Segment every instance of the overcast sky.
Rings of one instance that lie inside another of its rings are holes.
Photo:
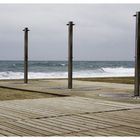
[[[134,60],[135,42],[135,18],[133,16],[136,12],[140,10],[140,4],[87,4],[22,4],[0,4],[0,60],[23,60],[23,41],[24,33],[22,30],[26,27],[30,28],[29,37],[29,60],[67,60],[67,34],[68,30],[66,25],[69,21],[73,21],[76,25],[74,27],[74,60],[127,60]]]

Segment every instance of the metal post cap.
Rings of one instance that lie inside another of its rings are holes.
[[[69,21],[69,23],[65,25],[71,25],[69,24],[74,25],[76,24],[73,24],[73,21]]]
[[[30,31],[26,26],[23,31]]]

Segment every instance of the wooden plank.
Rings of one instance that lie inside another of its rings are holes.
[[[80,111],[81,109],[82,113],[84,111],[88,112],[89,110],[90,112],[94,110],[92,109],[96,109],[95,105],[96,107],[97,105],[101,107],[104,107],[105,105],[106,104],[100,105],[98,104],[100,103],[94,103],[93,101],[91,105],[90,103],[86,101],[86,103],[84,100],[84,102],[77,100],[75,100],[75,102],[73,101],[70,102],[68,99],[67,103],[65,100],[63,100],[58,104],[57,105],[61,104],[59,105],[61,105],[65,103],[66,103],[67,107],[72,109],[73,110],[79,110]],[[75,98],[77,99],[77,97]]]
[[[13,114],[22,116],[27,117],[32,117],[34,114],[34,116],[38,116],[39,114],[39,112],[36,112],[36,114],[33,110],[29,109],[28,108],[28,112],[27,109],[20,107],[18,108],[14,106],[10,105],[9,107],[3,106],[5,107],[0,107],[1,112],[4,111],[5,112],[12,113]]]
[[[97,123],[96,120],[88,120],[81,118],[79,118],[75,116],[74,115],[72,119],[70,118],[69,118],[65,121],[68,122],[68,121],[73,125],[80,125],[82,129],[87,129],[85,130],[91,129],[95,129],[99,127],[109,127],[104,125],[103,126],[102,122]]]
[[[17,119],[22,119],[31,118],[35,118],[49,116],[53,116],[60,115],[60,113],[58,114],[59,113],[55,113],[52,111],[51,112],[47,110],[48,111],[43,112],[43,109],[42,112],[39,111],[35,109],[33,110],[29,110],[27,113],[24,109],[20,109],[19,107],[19,111],[14,108],[11,107],[11,109],[8,109],[4,107],[1,111],[0,109],[1,114],[0,115],[3,114],[1,115],[7,114],[5,115],[10,116],[14,118],[17,116]],[[53,114],[51,113],[53,112]],[[37,111],[34,111],[35,110]]]
[[[117,103],[114,104],[106,102],[101,104],[96,101],[98,100],[93,100],[82,98],[72,97],[74,98],[57,99],[50,100],[44,99],[24,101],[16,101],[0,102],[0,131],[0,135],[6,135],[29,136],[52,136],[57,135],[66,136],[70,135],[83,136],[107,136],[116,135],[129,136],[133,135],[135,136],[139,136],[140,122],[139,120],[132,120],[138,118],[139,119],[140,109],[134,109],[123,111],[116,111],[117,108],[121,109],[121,104],[117,105]],[[129,108],[130,107],[135,107],[130,105],[124,104],[123,103],[123,107]],[[103,111],[103,113],[96,113],[96,111]],[[115,111],[107,112],[110,110],[114,110]],[[88,112],[90,114],[85,114]]]
[[[136,128],[127,126],[121,126],[119,129],[127,132],[133,136],[140,136],[140,130]]]
[[[1,112],[2,114],[2,116],[4,116],[10,119],[15,121],[21,119],[27,119],[23,116],[19,116],[14,114],[10,112],[8,112],[4,111],[6,112]]]
[[[62,116],[64,117],[55,118],[55,121],[58,121],[62,123],[68,124],[70,126],[75,126],[78,130],[79,128],[79,131],[83,130],[87,130],[91,128],[96,128],[96,125],[91,124],[93,125],[91,126],[89,126],[85,124],[85,123],[80,120],[78,120],[78,121],[73,118],[73,116]]]
[[[85,115],[83,115],[90,118],[97,119],[101,121],[113,123],[115,123],[119,125],[125,125],[131,127],[133,127],[140,128],[140,125],[138,124],[133,124],[133,122],[131,123],[126,122],[122,119],[123,120],[116,120],[112,117],[108,117],[106,114],[108,113],[104,114],[103,114],[100,116],[95,115],[97,116]]]
[[[77,121],[83,121],[90,126],[91,125],[92,127],[92,124],[97,126],[98,127],[102,128],[107,127],[111,127],[111,124],[104,124],[100,122],[102,121],[99,121],[96,119],[93,120],[93,119],[83,117],[77,116],[75,116],[75,119],[77,119]],[[97,123],[97,121],[98,121],[98,122]]]
[[[96,103],[89,104],[89,102],[87,105],[80,103],[78,104],[77,102],[77,105],[74,105],[74,102],[68,103],[68,102],[66,103],[68,104],[64,104],[68,107],[65,109],[74,108],[70,110],[71,114],[73,109],[73,112],[77,111],[76,112],[76,113],[89,112],[96,112],[100,111],[115,110],[121,109],[124,107],[115,107],[112,105],[113,106],[104,104],[100,105],[99,103],[94,104]],[[65,101],[64,101],[60,102],[63,104],[63,102],[65,103]],[[67,109],[66,112],[68,112]],[[64,109],[63,111],[65,111]]]
[[[91,136],[92,134],[98,136],[109,136],[111,135],[106,132],[102,131],[104,129],[92,129],[88,131],[90,132]]]
[[[23,132],[25,131],[20,131],[20,129],[19,129],[14,126],[12,126],[6,123],[2,123],[1,125],[0,123],[0,129],[2,129],[11,133],[15,135],[13,136],[17,135],[15,136],[27,136],[29,135]],[[11,135],[11,134],[10,133],[10,135]]]
[[[63,122],[58,122],[56,119],[56,121],[48,119],[44,119],[42,120],[47,121],[48,124],[48,122],[53,124],[53,125],[62,127],[62,128],[72,131],[76,132],[74,131],[79,131],[79,129],[74,126],[71,126],[67,124],[61,123]]]
[[[97,129],[92,129],[92,133],[90,130],[84,131],[82,131],[78,132],[78,135],[81,136],[99,136],[99,135],[96,130]],[[93,133],[93,131],[94,131],[94,132]]]
[[[136,136],[138,135],[131,132],[127,131],[129,130],[124,130],[123,131],[122,126],[118,126],[120,127],[114,127],[105,129],[108,131],[113,132],[114,132],[116,136]]]
[[[45,121],[41,119],[37,119],[33,120],[39,123],[43,123],[43,124],[47,126],[45,127],[55,130],[60,131],[62,133],[70,133],[71,131],[72,130],[68,130],[63,127],[59,125],[54,124],[50,122],[49,123],[46,119]]]
[[[28,116],[29,117],[30,116],[31,110],[29,110],[28,112],[27,111],[25,111],[25,108],[23,108],[23,109],[22,108],[18,108],[15,106],[10,105],[10,106],[7,107],[7,106],[0,106],[0,109],[1,111],[5,111],[5,112],[11,112],[15,114],[20,114],[23,115],[27,117]],[[21,109],[22,109],[22,112]],[[23,110],[24,109],[24,110]]]
[[[7,132],[7,128],[6,130],[2,129],[0,129],[0,132],[1,136],[17,136],[17,135],[8,131]]]
[[[109,136],[115,136],[113,132],[112,134],[112,132],[107,130],[108,129],[106,128],[111,128],[113,127],[109,127],[105,128],[101,129],[103,128],[99,128],[96,130],[96,136],[98,134],[99,137],[99,135],[104,136],[102,135]],[[91,133],[95,133],[95,131],[94,130],[90,130],[90,134]],[[102,133],[98,133],[98,130],[99,132],[103,132]],[[94,132],[92,132],[92,131],[93,131]]]
[[[5,120],[9,120],[9,121],[11,120],[11,121],[15,121],[19,119],[14,116],[12,116],[3,112],[0,113],[0,116],[5,117]],[[2,113],[2,114],[1,114]]]
[[[138,104],[131,104],[127,103],[115,102],[114,104],[114,101],[109,101],[97,99],[88,98],[84,97],[75,97],[77,98],[73,99],[74,102],[74,99],[77,103],[76,99],[77,100],[79,101],[78,105],[79,103],[82,104],[82,102],[89,104],[87,105],[91,104],[89,105],[94,105],[95,104],[105,106],[103,105],[110,106],[111,106],[123,108],[127,107],[128,108],[140,108],[140,105]],[[68,96],[67,100],[69,98]]]
[[[34,125],[30,123],[26,123],[25,121],[17,121],[19,122],[15,124],[15,123],[12,125],[16,125],[16,126],[21,128],[23,131],[23,129],[26,130],[30,131],[29,130],[34,132],[37,134],[35,135],[42,136],[49,136],[53,135],[53,133],[46,131],[45,128],[39,127],[41,126]]]
[[[137,124],[135,125],[140,124],[140,121],[138,120],[134,120],[136,119],[131,118],[131,116],[127,115],[127,111],[123,112],[125,111],[120,111],[118,112],[112,112],[106,113],[105,117],[106,116],[108,118],[119,121],[123,121],[122,120],[127,123],[132,123],[133,121],[133,124]],[[101,116],[101,115],[100,114],[100,116]]]
[[[140,108],[135,109],[129,110],[128,109],[129,112],[138,113],[140,114]]]
[[[95,136],[118,136],[113,134],[115,133],[112,133],[112,131],[106,131],[107,129],[102,130],[104,129],[97,129],[95,130],[91,130],[88,132],[95,134],[97,135]],[[111,129],[111,128],[110,127],[110,129]]]
[[[87,99],[85,100],[84,98],[80,98],[74,97],[76,98],[69,98],[72,100],[69,102],[67,102],[61,99],[62,100],[57,99],[59,100],[53,100],[54,104],[52,104],[52,102],[50,106],[49,104],[51,100],[50,99],[48,103],[48,101],[44,103],[44,102],[40,104],[46,106],[47,106],[48,104],[49,110],[50,108],[49,113],[47,107],[46,110],[43,106],[43,110],[41,107],[40,109],[35,106],[34,109],[33,108],[29,110],[28,114],[27,112],[27,115],[25,111],[24,113],[19,111],[21,117],[22,115],[27,117],[28,115],[33,118],[36,118],[40,116],[31,116],[36,114],[33,113],[35,109],[36,110],[38,111],[36,113],[40,114],[39,113],[39,111],[42,117],[46,115],[51,113],[50,110],[52,109],[53,111],[51,112],[54,113],[48,116],[54,115],[55,116],[62,114],[66,114],[77,113],[83,112],[84,113],[85,111],[92,112],[94,111],[95,113],[95,108],[99,108],[97,109],[98,111],[99,109],[100,108],[105,108],[100,110],[100,111],[102,110],[104,111],[106,107],[102,107],[105,105],[103,104],[104,105],[99,105],[99,102],[97,105],[97,102],[95,107],[94,108],[95,103],[89,104]],[[111,111],[112,110],[117,109],[115,108],[110,106]],[[68,106],[66,108],[62,107],[64,104]],[[82,102],[83,100],[83,104],[79,102],[79,98]],[[18,112],[17,109],[17,108],[15,108],[16,112]],[[68,98],[64,98],[68,100],[70,99]],[[79,103],[75,102],[78,101]],[[72,106],[77,105],[74,107]],[[27,105],[26,108],[28,108]],[[18,108],[19,110],[20,108],[20,107]],[[34,102],[36,101],[35,99]],[[45,101],[44,99],[43,101]],[[20,106],[22,106],[21,104]],[[57,110],[57,114],[56,112]],[[60,101],[62,102],[59,102]],[[96,107],[97,106],[99,107]],[[14,113],[14,110],[13,111]],[[43,111],[44,110],[46,111]]]
[[[85,134],[83,134],[80,132],[74,132],[72,133],[68,133],[63,136],[75,136],[73,137],[85,136]]]
[[[31,119],[33,120],[24,120],[24,122],[31,124],[36,126],[36,125],[42,128],[48,132],[52,133],[54,135],[58,135],[63,133],[59,130],[58,132],[58,129],[56,129],[53,127],[47,124],[47,125],[43,123],[45,122],[40,122],[39,120],[39,122],[35,120],[37,119]]]
[[[139,122],[138,118],[139,120],[140,113],[138,112],[134,112],[131,110],[132,111],[128,110],[125,114],[124,110],[123,113],[120,113],[120,116],[123,116],[124,114],[124,118],[126,115],[126,118],[133,119],[137,119]],[[119,112],[118,111],[118,113],[119,113]]]
[[[35,128],[37,127],[33,127],[23,124],[22,124],[19,122],[12,122],[14,123],[10,122],[5,122],[7,123],[1,124],[8,128],[10,127],[12,129],[11,132],[13,132],[13,130],[17,132],[16,133],[19,137],[19,135],[22,136],[42,136],[47,134],[47,132],[44,132],[42,135],[42,131],[40,134],[40,129]]]
[[[69,120],[63,121],[62,119],[61,123],[63,123],[68,124],[69,128],[72,124],[73,127],[73,125],[78,126],[76,125],[81,124],[81,126],[80,130],[83,129],[81,130],[85,129],[83,130],[91,129],[99,127],[99,123],[98,125],[96,122],[95,123],[93,119],[92,121],[90,120],[91,121],[86,120],[82,120],[80,117],[80,119],[74,116],[72,116]],[[57,117],[57,120],[55,117],[55,121],[58,121],[56,120],[60,121]],[[70,122],[75,121],[72,123]],[[53,118],[52,121],[54,120]]]
[[[9,118],[9,115],[11,119],[12,117],[15,121],[15,118],[20,119],[24,119],[28,117],[29,116],[23,113],[20,113],[14,110],[13,108],[9,109],[5,107],[4,106],[1,110],[0,108],[0,112],[1,114],[0,115],[5,115],[6,117],[6,114]],[[21,110],[20,112],[22,112]],[[30,112],[30,114],[31,114],[31,113]]]
[[[133,124],[140,124],[140,120],[139,120],[134,117],[134,113],[133,116],[133,117],[128,114],[126,113],[128,112],[114,112],[116,113],[112,113],[108,115],[116,120],[120,120],[120,122],[123,118],[125,120],[123,121],[130,123],[128,122],[132,123],[133,121]]]
[[[89,129],[88,131],[82,132],[79,133],[79,136],[97,136],[97,133],[89,132]]]
[[[30,106],[29,108],[31,108],[31,109],[27,109],[28,107],[28,106],[26,107],[27,106],[23,107],[22,105],[24,104],[19,104],[21,105],[17,107],[14,105],[10,104],[10,108],[12,108],[8,111],[12,111],[17,113],[17,114],[19,113],[21,115],[26,116],[24,117],[36,118],[40,116],[40,117],[47,116],[55,116],[60,115],[60,113],[62,112],[58,111],[55,107],[53,108],[49,106],[47,107],[46,108],[47,104],[43,104],[42,106],[45,106],[45,110],[44,108],[36,108],[36,106],[32,105],[32,108]],[[6,106],[2,107],[2,108],[6,110],[5,107]],[[23,111],[23,112],[21,111],[22,109]],[[8,106],[7,108],[9,108]],[[39,107],[39,104],[38,105]]]
[[[121,125],[111,122],[111,123],[106,121],[102,121],[97,118],[93,118],[92,115],[95,116],[93,114],[89,115],[91,114],[79,114],[75,115],[78,116],[83,117],[87,119],[91,119],[91,122],[93,120],[98,123],[101,123],[103,125],[110,125],[106,127],[120,126]]]
[[[130,104],[126,103],[116,102],[115,103],[112,101],[107,101],[103,100],[102,102],[102,99],[100,103],[99,101],[98,104],[103,105],[116,107],[123,108],[133,108],[131,109],[136,108],[140,108],[140,105],[138,104]]]
[[[0,115],[0,122],[9,121],[16,121],[16,118],[15,120],[10,118],[8,118],[8,116],[1,114]]]
[[[66,112],[70,111],[71,110],[71,111],[75,111],[80,110],[78,111],[84,110],[82,111],[89,110],[90,106],[91,105],[87,104],[87,108],[84,103],[82,108],[81,105],[82,107],[82,103],[80,103],[80,105],[76,103],[78,105],[75,106],[74,102],[70,102],[70,103],[65,101],[61,101],[59,102],[55,102],[54,104],[50,103],[52,104],[48,106],[51,107],[49,106],[57,108],[59,109],[56,109],[62,112],[63,111],[63,112],[66,111]],[[63,107],[61,109],[61,106],[65,106],[64,105],[64,104],[68,107],[64,109],[63,108]],[[70,109],[70,110],[67,111],[67,109]],[[92,107],[91,109],[93,109]],[[73,107],[74,106],[76,107]]]
[[[69,119],[65,119],[65,117],[61,118],[63,117],[57,118],[55,118],[55,121],[60,121],[58,122],[66,124],[70,127],[74,127],[78,129],[79,131],[83,130],[81,131],[86,130],[93,128],[97,127],[96,126],[95,124],[94,126],[92,122],[92,126],[87,125],[86,123],[81,120],[76,121],[78,120],[75,121],[73,118],[73,117],[72,115]],[[52,122],[54,120],[53,118]]]

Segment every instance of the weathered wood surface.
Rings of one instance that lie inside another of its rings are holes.
[[[0,136],[140,136],[140,104],[130,104],[113,102],[81,97],[63,97],[59,98],[37,99],[20,100],[10,101],[0,101]]]
[[[117,89],[119,91],[128,93],[128,94],[134,91],[134,85],[132,84],[123,84],[109,83],[97,82],[83,81],[73,80],[73,89],[68,89],[67,86],[67,80],[62,80],[58,79],[60,80],[30,80],[29,79],[28,84],[24,84],[23,81],[18,81],[14,80],[8,81],[0,81],[0,87],[8,88],[13,89],[21,90],[26,91],[31,91],[43,93],[49,93],[55,95],[63,96],[74,95],[79,95],[85,93],[85,94],[90,93],[91,95],[91,92],[98,93],[98,94],[103,92],[104,93],[108,92],[109,90],[111,94],[114,90],[116,93]]]

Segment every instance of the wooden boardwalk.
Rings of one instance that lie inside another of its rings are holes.
[[[113,102],[81,97],[63,97],[59,98],[34,99],[19,100],[11,101],[0,101],[0,136],[140,136],[140,104],[132,104]]]

